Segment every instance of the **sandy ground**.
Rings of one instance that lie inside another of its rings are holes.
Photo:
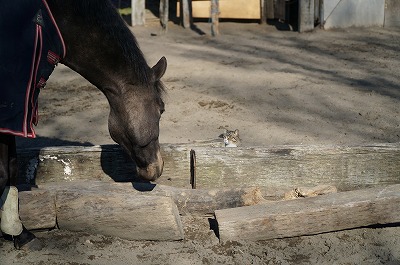
[[[400,30],[383,28],[355,29],[327,31],[319,30],[304,34],[278,30],[271,25],[225,22],[220,24],[221,37],[210,38],[210,24],[196,22],[196,30],[185,30],[171,23],[168,34],[161,34],[157,21],[149,21],[145,27],[135,27],[133,30],[150,65],[154,65],[161,56],[168,58],[168,70],[163,79],[169,93],[165,96],[166,110],[161,121],[160,142],[165,143],[185,143],[193,141],[216,139],[224,128],[239,129],[243,146],[294,144],[298,145],[319,144],[352,145],[400,141]],[[79,234],[56,230],[37,233],[44,243],[44,250],[32,253],[14,251],[11,243],[0,238],[0,264],[251,264],[400,264],[400,230],[399,226],[366,228],[309,236],[259,242],[232,242],[221,244],[209,228],[207,218],[183,216],[187,239],[179,242],[133,242],[99,235]],[[40,121],[37,131],[39,138],[30,141],[20,140],[18,146],[85,145],[112,143],[107,130],[108,105],[103,95],[85,80],[64,66],[58,66],[40,97]]]

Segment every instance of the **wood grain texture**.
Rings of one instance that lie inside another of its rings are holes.
[[[183,228],[177,207],[173,202],[171,198],[155,196],[135,196],[125,193],[116,193],[84,191],[58,191],[56,200],[57,212],[57,222],[60,229],[66,229],[72,231],[81,231],[118,237],[131,240],[156,240],[163,241],[180,240],[184,238]]]
[[[400,222],[400,184],[384,187],[352,191],[326,195],[309,198],[275,202],[271,202],[260,205],[221,210],[217,210],[215,214],[219,229],[220,240],[224,242],[231,240],[261,240],[308,235],[366,226],[374,224],[384,224]]]
[[[400,171],[400,144],[381,144],[365,146],[280,146],[225,148],[199,146],[195,144],[175,145],[161,145],[162,153],[165,163],[163,175],[154,183],[183,188],[190,188],[190,149],[195,150],[197,159],[196,168],[197,188],[202,189],[246,187],[252,186],[260,187],[265,198],[282,197],[284,193],[298,187],[313,187],[319,185],[333,185],[340,191],[344,191],[400,183],[398,175]],[[32,154],[36,152],[39,156],[36,178],[36,184],[82,180],[121,181],[137,181],[135,174],[135,165],[123,152],[117,145],[108,146],[47,148],[40,150],[26,150],[19,153],[23,161],[32,161]],[[26,181],[25,173],[32,171],[27,169],[26,163],[20,167],[21,181]]]
[[[172,199],[177,206],[180,214],[212,214],[215,210],[236,207],[255,205],[264,201],[263,197],[259,188],[254,187],[242,188],[204,189],[206,190],[177,188],[163,185],[157,185],[146,183],[113,183],[94,181],[76,181],[65,183],[52,183],[41,185],[39,189],[50,190],[57,193],[72,192],[79,192],[83,191],[97,193],[107,193],[109,197],[120,196],[119,194],[130,194],[130,196],[149,196],[168,197]]]
[[[56,213],[55,196],[54,192],[43,190],[36,190],[19,192],[19,210],[20,218],[25,227],[29,230],[36,229],[50,229],[56,227]]]

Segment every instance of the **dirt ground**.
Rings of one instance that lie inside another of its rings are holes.
[[[150,65],[154,65],[162,55],[168,59],[168,69],[163,79],[167,88],[166,109],[161,121],[160,142],[165,143],[185,143],[193,141],[216,139],[224,128],[239,129],[243,146],[293,144],[297,145],[324,144],[351,145],[400,141],[400,28],[377,28],[322,31],[300,34],[296,32],[279,30],[273,25],[225,22],[220,24],[221,35],[216,38],[210,37],[210,23],[196,23],[194,30],[184,29],[171,23],[167,34],[161,33],[157,20],[149,20],[146,26],[132,29]],[[371,227],[310,236],[254,242],[232,242],[221,244],[209,227],[207,218],[184,216],[186,239],[178,242],[136,242],[98,235],[81,234],[58,230],[37,232],[45,245],[42,251],[29,253],[14,251],[11,243],[0,238],[0,264],[252,264],[400,264],[400,227],[395,225],[387,227]],[[19,147],[66,145],[93,145],[112,143],[107,130],[108,105],[103,95],[85,80],[64,66],[59,65],[40,96],[40,121],[37,130],[38,138],[30,141],[18,140]]]

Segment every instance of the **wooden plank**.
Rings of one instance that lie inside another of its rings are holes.
[[[19,212],[20,218],[25,227],[29,230],[36,229],[50,229],[56,227],[56,217],[55,196],[54,192],[43,190],[36,190],[19,192]]]
[[[264,201],[260,189],[255,187],[243,188],[207,189],[203,190],[195,189],[185,189],[161,185],[157,185],[148,183],[111,183],[95,181],[76,181],[65,183],[53,183],[41,185],[40,189],[63,193],[66,192],[81,192],[82,190],[95,193],[107,193],[108,197],[112,197],[116,194],[128,194],[132,196],[139,196],[143,195],[148,196],[168,197],[172,199],[177,206],[180,214],[210,214],[219,209],[223,209],[237,207],[255,205]]]
[[[79,191],[61,191],[57,192],[56,204],[57,210],[57,222],[60,229],[66,229],[72,231],[81,231],[119,237],[124,239],[133,240],[156,240],[161,241],[180,240],[184,238],[183,228],[177,207],[173,202],[171,198],[155,196],[133,196],[127,193],[114,193],[111,195],[107,192],[94,192],[81,190]]]
[[[220,18],[243,19],[261,19],[261,4],[260,0],[219,0],[220,15],[219,16]],[[210,18],[211,14],[210,9],[210,1],[205,1],[191,0],[192,7],[191,9],[192,13],[192,17],[197,18]],[[177,2],[177,10],[181,9],[180,8],[180,1]],[[183,0],[182,5],[185,5],[185,0]],[[177,16],[180,16],[180,13],[177,13]]]
[[[260,187],[265,197],[283,196],[285,192],[297,187],[312,187],[318,185],[335,185],[339,191],[344,191],[390,184],[399,184],[400,160],[400,143],[380,144],[365,146],[332,146],[328,145],[310,146],[279,146],[257,147],[222,148],[193,145],[189,144],[181,145],[161,145],[162,153],[165,163],[163,175],[154,183],[183,188],[190,188],[190,150],[194,149],[197,157],[196,182],[199,189],[243,187],[255,186]],[[55,182],[65,182],[81,180],[122,181],[137,181],[135,174],[135,165],[123,152],[117,145],[110,146],[45,148],[41,150],[20,150],[19,155],[22,161],[28,161],[31,165],[35,159],[31,153],[39,153],[36,178],[36,184],[40,185],[44,183]],[[25,183],[27,171],[31,174],[35,166],[20,165],[20,182]]]
[[[260,205],[221,210],[217,210],[215,214],[218,224],[220,240],[224,242],[231,240],[249,240],[253,241],[260,240],[308,235],[366,226],[376,224],[384,224],[400,222],[400,185],[393,185],[385,187],[339,193],[303,199],[276,202]]]
[[[299,32],[303,32],[312,31],[314,28],[314,0],[299,0]]]
[[[145,23],[145,0],[132,0],[131,4],[132,10],[131,19],[132,17],[132,26],[139,25],[144,25]]]

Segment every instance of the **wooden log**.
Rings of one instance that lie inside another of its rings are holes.
[[[25,227],[29,230],[38,229],[50,229],[56,227],[56,217],[55,196],[54,192],[43,190],[36,190],[19,192],[19,210],[20,218]]]
[[[132,26],[139,25],[144,25],[145,23],[145,0],[132,0],[131,4],[132,10],[131,18],[132,22]]]
[[[161,151],[165,164],[163,174],[155,183],[165,185],[184,188],[190,188],[190,149],[196,150],[196,184],[199,189],[243,187],[253,186],[260,187],[266,199],[271,198],[283,197],[284,193],[294,188],[321,185],[335,185],[339,191],[344,191],[400,183],[398,175],[400,171],[400,143],[392,144],[377,144],[365,146],[340,146],[328,145],[306,146],[277,146],[224,148],[201,146],[194,144],[172,145],[164,144]],[[122,181],[139,181],[135,174],[135,165],[116,144],[107,146],[46,148],[39,150],[20,150],[19,158],[27,163],[20,165],[20,180],[25,183],[26,179],[32,178],[33,173],[37,167],[35,184],[39,185],[51,182],[65,182],[81,180]],[[39,155],[40,159],[36,159],[32,154]],[[34,161],[40,161],[36,167]]]
[[[217,210],[215,214],[218,223],[220,240],[224,242],[231,240],[261,240],[308,235],[366,226],[376,224],[384,224],[400,222],[400,185],[393,185],[385,187],[352,191],[296,200],[282,201],[253,206],[243,207],[233,209]]]
[[[143,183],[111,183],[95,181],[85,182],[71,182],[62,184],[58,183],[53,183],[41,185],[39,189],[50,190],[58,193],[71,192],[79,192],[84,191],[96,193],[107,193],[108,197],[112,197],[116,194],[128,194],[132,196],[139,196],[143,195],[148,196],[168,197],[172,198],[174,202],[177,206],[180,214],[210,214],[219,209],[223,209],[237,207],[255,205],[264,201],[264,199],[259,188],[255,187],[243,188],[208,189],[204,190],[196,189],[185,189],[167,186]]]
[[[124,239],[133,240],[154,240],[163,241],[180,240],[184,238],[183,228],[177,207],[173,202],[171,198],[155,196],[135,196],[125,193],[117,193],[82,191],[58,191],[56,200],[57,214],[57,222],[60,229],[66,229],[72,231],[81,231],[119,237]]]
[[[25,166],[20,164],[20,171],[19,182],[39,185],[44,183],[55,182],[65,182],[81,180],[91,180],[116,182],[136,182],[141,180],[136,175],[136,165],[126,153],[117,145],[105,145],[103,146],[91,146],[87,147],[79,146],[50,147],[39,150],[34,149],[28,150],[20,150],[19,155],[22,161],[26,161]],[[162,149],[162,156],[166,165],[163,172],[163,177],[160,181],[165,184],[173,184],[180,187],[189,186],[189,163],[184,163],[189,160],[189,153],[187,146],[173,145],[165,145]],[[32,171],[36,171],[35,178],[32,182]],[[35,162],[38,163],[28,167],[26,164]],[[36,160],[32,154],[39,156]],[[183,177],[187,174],[187,178]]]

